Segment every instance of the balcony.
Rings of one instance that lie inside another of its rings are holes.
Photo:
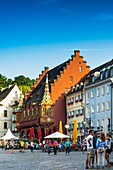
[[[40,116],[40,124],[46,126],[50,126],[54,123],[53,118],[54,117],[44,117]]]

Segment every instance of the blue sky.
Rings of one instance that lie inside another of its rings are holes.
[[[65,61],[70,58],[73,53],[74,49],[80,49],[81,53],[80,53],[92,68],[109,60],[113,58],[113,1],[111,0],[103,1],[105,0],[78,0],[80,1],[72,0],[9,0],[0,1],[0,60],[1,62],[0,73],[7,76],[8,78],[12,78],[18,75],[22,74],[31,78],[37,78],[44,66],[49,66],[50,69],[59,64]]]

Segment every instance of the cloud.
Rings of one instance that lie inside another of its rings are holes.
[[[42,5],[46,5],[54,3],[58,1],[59,0],[41,0],[40,3]]]
[[[98,16],[97,14],[96,19],[101,20],[113,20],[113,15],[111,14],[104,13],[99,15]]]
[[[76,15],[74,12],[66,8],[62,7],[63,8],[59,8],[59,9],[62,13],[67,14]]]

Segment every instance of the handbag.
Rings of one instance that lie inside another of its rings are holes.
[[[100,147],[98,151],[99,153],[103,153],[105,150],[105,148],[104,147]]]

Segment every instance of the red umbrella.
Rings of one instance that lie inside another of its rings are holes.
[[[31,127],[30,129],[29,136],[29,140],[31,140],[31,135],[32,131],[31,133]]]
[[[38,139],[42,139],[42,135],[40,126],[39,125],[38,134]]]
[[[56,132],[58,132],[58,126],[56,129]]]
[[[51,128],[51,135],[53,132],[53,128]]]
[[[49,135],[48,128],[46,130],[46,135],[44,136],[48,136]]]
[[[34,133],[34,128],[32,126],[32,139],[34,139],[35,138]]]

